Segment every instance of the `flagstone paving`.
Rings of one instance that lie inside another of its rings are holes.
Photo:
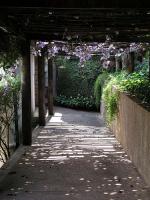
[[[150,194],[149,189],[124,151],[113,135],[105,125],[99,113],[78,111],[70,109],[61,108],[57,107],[55,113],[55,114],[48,122],[46,126],[36,129],[32,147],[25,147],[17,161],[8,171],[8,173],[0,184],[0,200],[84,200],[150,200]],[[3,170],[7,170],[6,166]]]

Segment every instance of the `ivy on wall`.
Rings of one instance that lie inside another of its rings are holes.
[[[19,94],[21,83],[18,66],[19,64],[20,52],[19,43],[20,39],[8,34],[2,34],[0,31],[0,85],[0,162],[7,162],[5,161],[9,159],[11,153],[10,150],[10,137],[12,134],[12,126],[14,129],[15,125],[15,122],[16,118],[15,113],[19,103]]]
[[[111,74],[110,74],[105,82],[103,90],[102,98],[104,102],[105,106],[105,113],[107,122],[110,123],[114,120],[118,112],[118,104],[120,95],[120,91],[125,93],[131,97],[137,102],[144,107],[149,110],[150,108],[150,83],[148,75],[148,67],[147,62],[141,67],[142,66],[137,66],[137,71],[133,73],[129,74],[127,72],[123,71]]]

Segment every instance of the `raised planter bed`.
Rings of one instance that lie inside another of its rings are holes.
[[[140,173],[144,178],[148,185],[150,185],[150,111],[149,111],[140,105],[131,98],[125,94],[121,94],[119,102],[119,111],[117,117],[112,123],[110,127],[118,140],[120,142],[135,165]]]

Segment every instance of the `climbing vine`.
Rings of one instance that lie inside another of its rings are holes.
[[[4,163],[9,158],[11,153],[10,150],[10,138],[12,126],[15,122],[14,121],[14,112],[15,106],[17,107],[19,102],[20,80],[19,71],[19,67],[18,69],[20,53],[18,42],[20,40],[15,37],[16,36],[11,36],[6,34],[6,36],[2,35],[0,46],[1,44],[0,57],[0,161]]]
[[[17,72],[17,67],[12,67],[8,69],[5,69],[1,67],[0,70],[0,161],[5,162],[10,156],[10,143],[9,138],[10,140],[10,131],[12,123],[12,122],[14,119],[14,103],[18,104],[19,102],[20,81],[20,78]]]
[[[124,92],[125,93],[131,97],[134,97],[135,100],[143,106],[147,108],[150,108],[150,83],[148,75],[148,66],[149,65],[145,66],[141,69],[131,74],[126,73],[128,72],[123,71],[116,73],[111,74],[109,75],[107,80],[105,83],[102,96],[102,100],[104,101],[106,113],[106,119],[108,123],[111,123],[115,118],[117,114],[118,110],[118,106],[120,94],[120,92]]]
[[[120,78],[119,75],[110,75],[109,78],[109,80],[104,87],[102,96],[102,100],[104,101],[106,113],[105,114],[107,122],[110,123],[115,119],[118,109],[118,105],[119,95],[120,94],[119,91],[118,86],[117,88],[119,79]]]
[[[105,83],[108,79],[109,73],[106,71],[102,71],[101,73],[97,78],[94,84],[94,91],[95,103],[97,107],[97,109],[100,105],[101,98],[103,90],[103,87]]]

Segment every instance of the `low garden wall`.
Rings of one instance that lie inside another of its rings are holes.
[[[115,119],[111,125],[111,128],[119,142],[120,142],[140,173],[144,178],[148,185],[150,185],[150,112],[145,109],[137,103],[132,100],[131,98],[124,94],[121,94],[121,96],[119,102],[119,111],[116,121]]]

